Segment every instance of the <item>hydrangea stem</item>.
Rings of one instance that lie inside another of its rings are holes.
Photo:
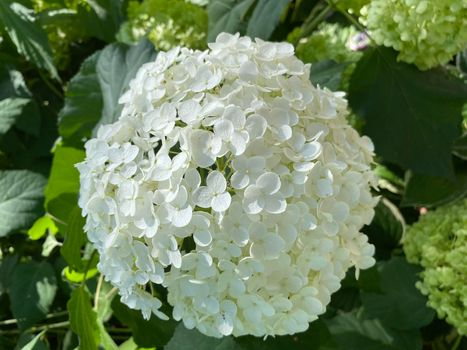
[[[459,334],[456,339],[451,349],[452,350],[457,350],[460,344],[462,339],[462,336],[463,335]]]
[[[332,6],[328,3],[320,12],[316,13],[322,5],[318,4],[312,11],[309,16],[305,21],[301,29],[300,35],[297,39],[297,42],[293,44],[297,44],[300,39],[309,35],[323,20],[332,10]]]

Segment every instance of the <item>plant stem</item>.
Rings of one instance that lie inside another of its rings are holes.
[[[332,10],[332,6],[328,3],[317,15],[316,13],[319,9],[319,7],[316,7],[311,11],[309,16],[305,21],[302,26],[301,30],[300,35],[295,44],[296,45],[300,39],[309,35],[322,21]]]
[[[69,321],[62,321],[64,322],[60,322],[49,324],[40,325],[38,326],[29,328],[26,332],[34,333],[46,330],[47,331],[51,330],[58,331],[59,328],[62,328],[69,327],[70,323]],[[18,329],[12,329],[14,330],[10,330],[0,331],[0,334],[18,334],[23,332]]]
[[[112,288],[105,296],[105,299],[107,299],[111,297],[111,296],[117,292],[117,288],[116,287]]]
[[[31,327],[30,331],[33,332],[52,329],[57,328],[69,327],[70,323],[69,321],[64,321],[62,322],[54,323],[50,324],[46,324],[41,326],[35,327]]]
[[[97,252],[98,251],[94,250],[91,255],[87,263],[85,268],[83,280],[82,280],[81,285],[82,287],[85,283],[88,271],[91,265],[92,261],[94,257],[97,253]]]
[[[63,95],[49,80],[40,69],[36,71],[38,71],[40,76],[42,80],[56,96],[63,100],[64,96]]]
[[[375,40],[371,37],[366,28],[360,23],[351,15],[346,11],[336,6],[336,3],[332,0],[326,0],[329,5],[336,10],[345,16],[350,23],[351,23],[367,36],[373,44],[377,45],[376,44]]]
[[[94,310],[97,311],[98,307],[99,297],[103,282],[103,278],[104,278],[103,274],[100,274],[96,288],[96,290],[94,298]]]
[[[59,312],[47,314],[45,318],[48,319],[54,318],[57,317],[64,316],[68,314],[68,311],[59,311]],[[0,321],[0,326],[16,324],[19,321],[16,319],[6,319],[8,320]]]
[[[456,339],[451,349],[452,350],[457,350],[460,344],[462,339],[462,336],[463,335],[459,334]]]

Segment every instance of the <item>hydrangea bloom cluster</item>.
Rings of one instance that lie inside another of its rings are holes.
[[[193,3],[182,0],[146,0],[142,2],[136,1],[130,1],[128,7],[128,21],[121,29],[119,36],[129,39],[124,41],[136,41],[146,35],[158,50],[169,50],[179,45],[195,49],[205,48],[206,44],[207,20],[207,14],[205,9]]]
[[[333,2],[335,3],[335,4],[339,9],[344,10],[357,15],[359,14],[361,9],[368,4],[371,0],[338,0]]]
[[[447,62],[458,52],[467,47],[467,2],[463,0],[373,0],[361,11],[366,13],[363,18],[375,41],[381,45],[392,47],[399,52],[399,59],[409,63],[414,63],[421,69],[427,69]]]
[[[152,313],[165,318],[160,309],[162,302],[152,292],[154,284],[166,287],[168,301],[173,307],[173,318],[210,336],[253,334],[257,336],[291,334],[302,331],[323,312],[349,268],[366,269],[374,264],[374,248],[359,230],[372,220],[377,199],[371,196],[370,187],[376,183],[371,169],[373,146],[368,137],[361,137],[346,121],[347,105],[341,94],[314,87],[309,80],[309,67],[294,56],[293,46],[286,43],[274,43],[223,33],[204,51],[194,51],[184,48],[160,53],[155,61],[142,66],[120,101],[125,106],[117,123],[100,127],[96,137],[86,143],[86,160],[78,165],[81,181],[79,204],[87,218],[85,230],[100,254],[99,269],[112,284],[118,288],[123,302],[149,318]]]
[[[420,276],[421,280],[417,285],[421,292],[428,296],[428,304],[437,311],[438,315],[457,328],[458,332],[463,335],[467,335],[467,206],[467,198],[457,203],[441,207],[422,216],[418,222],[409,227],[404,238],[404,250],[409,261],[420,264],[424,269]]]

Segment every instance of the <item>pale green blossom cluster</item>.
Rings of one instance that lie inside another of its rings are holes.
[[[359,14],[361,9],[371,1],[372,0],[331,0],[331,2],[335,4],[339,9],[344,10],[357,15]]]
[[[182,321],[186,327],[214,337],[251,334],[257,336],[292,334],[303,331],[325,311],[333,293],[337,291],[349,268],[366,269],[374,264],[374,248],[360,229],[372,220],[377,199],[372,196],[370,187],[376,183],[372,169],[373,145],[367,137],[361,137],[346,121],[347,103],[342,94],[314,87],[309,80],[310,67],[297,59],[292,44],[274,43],[221,33],[205,52],[175,48],[141,67],[127,92],[121,98],[124,107],[118,122],[100,128],[96,137],[86,143],[86,160],[78,165],[81,181],[79,204],[87,218],[85,230],[100,254],[99,269],[108,281],[118,288],[122,302],[150,317],[152,313],[165,318],[159,309],[163,303],[153,292],[152,284],[166,287],[168,303],[173,306],[173,319]]]
[[[404,238],[404,250],[409,261],[420,264],[424,269],[420,276],[421,280],[417,285],[423,294],[428,295],[428,304],[437,311],[439,317],[444,318],[457,329],[460,334],[467,335],[467,198],[454,204],[443,206],[422,216],[418,222],[409,227]]]
[[[195,49],[200,49],[205,48],[206,44],[207,22],[207,14],[205,9],[190,2],[182,0],[145,0],[142,2],[134,1],[130,1],[127,12],[128,16],[128,21],[121,30],[131,40],[136,41],[140,38],[146,35],[158,50],[169,50],[177,46],[182,46]]]
[[[447,63],[455,54],[467,47],[467,1],[463,0],[372,0],[368,6],[362,9],[362,20],[366,25],[377,44],[393,48],[399,52],[399,59],[409,63],[413,63],[423,70]]]
[[[322,23],[309,37],[300,39],[300,40],[296,48],[296,56],[307,63],[317,62],[323,60],[333,60],[337,62],[344,62],[355,61],[361,53],[351,50],[350,45],[353,37],[357,36],[358,32],[353,26],[344,27],[338,24]]]

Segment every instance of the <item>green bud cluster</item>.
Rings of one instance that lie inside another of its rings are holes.
[[[335,4],[339,9],[347,11],[354,14],[359,14],[361,9],[371,1],[369,0],[337,0],[339,1],[334,1]]]
[[[372,0],[368,6],[362,9],[362,22],[366,24],[377,44],[393,48],[399,52],[398,58],[403,61],[417,65],[420,69],[425,70],[446,63],[458,52],[467,47],[467,1],[463,0]]]
[[[128,22],[125,29],[126,33],[131,39],[135,41],[147,34],[150,41],[160,50],[168,50],[176,46],[182,46],[197,49],[203,49],[206,45],[207,21],[207,14],[205,9],[192,3],[181,0],[146,0],[141,3],[137,1],[130,1],[128,8]]]
[[[426,215],[422,216],[418,222],[409,227],[403,241],[405,254],[410,262],[420,264],[424,269],[420,276],[422,280],[417,283],[417,288],[424,294],[428,296],[428,305],[437,311],[439,317],[444,319],[458,329],[459,334],[466,335],[467,331],[467,199],[452,204],[440,207],[433,211],[429,211]]]
[[[296,48],[296,56],[306,63],[311,63],[323,60],[333,60],[337,62],[344,62],[357,60],[360,53],[358,52],[351,51],[348,45],[349,40],[359,32],[353,27],[344,27],[338,24],[322,23],[309,37],[300,39],[300,40]]]

